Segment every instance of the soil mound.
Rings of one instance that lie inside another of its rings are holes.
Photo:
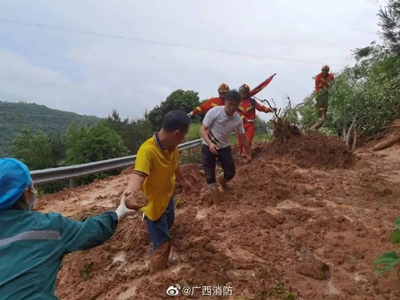
[[[263,156],[269,160],[276,159],[285,159],[302,168],[311,168],[311,167],[327,169],[342,168],[348,168],[352,166],[353,160],[353,155],[348,149],[346,145],[337,137],[332,137],[324,135],[318,132],[312,132],[302,135],[294,135],[282,142],[278,140],[274,140],[273,142],[260,144],[255,147],[253,151],[255,157]]]
[[[206,184],[201,165],[183,165],[182,171],[193,186],[193,193],[189,195],[181,194],[182,188],[177,184],[176,193],[177,206],[175,223],[171,230],[172,250],[169,269],[157,274],[149,274],[147,267],[152,245],[140,213],[120,222],[116,233],[106,244],[87,251],[72,253],[65,257],[58,278],[57,294],[60,299],[79,299],[118,300],[141,299],[155,300],[172,298],[166,294],[167,287],[179,284],[181,292],[175,299],[220,299],[216,287],[233,288],[233,297],[221,297],[225,299],[282,299],[292,292],[296,299],[347,299],[352,295],[358,295],[364,299],[382,299],[382,291],[386,291],[387,298],[397,299],[400,294],[397,277],[378,281],[372,271],[373,260],[387,248],[387,239],[399,208],[398,199],[400,192],[397,182],[389,183],[374,168],[325,170],[317,169],[309,166],[331,168],[335,165],[346,166],[345,158],[349,153],[340,141],[315,134],[289,138],[285,143],[274,142],[256,146],[254,162],[250,164],[238,164],[237,175],[230,184],[230,189],[224,192],[220,211],[211,211],[209,204],[201,201],[199,195],[201,189]],[[46,210],[61,211],[77,220],[116,208],[129,176],[120,175],[95,182],[91,185],[46,196],[38,200]],[[395,162],[379,158],[377,167],[397,169],[400,159]],[[193,296],[182,296],[184,286],[191,286]],[[374,156],[366,156],[365,161],[374,164]],[[309,157],[318,154],[318,159]]]

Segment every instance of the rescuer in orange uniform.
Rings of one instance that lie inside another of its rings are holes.
[[[218,89],[219,97],[214,97],[209,99],[204,103],[195,108],[192,112],[188,113],[189,118],[190,117],[194,115],[195,116],[200,114],[204,114],[210,110],[211,108],[224,105],[225,94],[229,91],[230,91],[230,89],[228,85],[224,83],[222,83],[219,87]]]
[[[318,108],[319,118],[321,119],[325,119],[327,111],[329,99],[329,88],[334,79],[334,75],[331,73],[329,73],[330,69],[329,66],[326,65],[322,67],[321,72],[316,76],[315,81],[316,104],[317,110]]]
[[[256,110],[267,113],[271,113],[277,110],[273,109],[267,107],[260,104],[253,98],[249,97],[250,88],[247,84],[243,84],[239,89],[240,93],[241,93],[242,97],[241,103],[238,109],[238,112],[242,119],[247,138],[249,141],[251,148],[252,141],[255,135],[255,128]],[[243,146],[238,137],[238,143],[239,149],[241,156],[243,153]]]

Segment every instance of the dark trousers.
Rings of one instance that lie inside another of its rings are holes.
[[[217,158],[219,162],[223,171],[224,177],[226,180],[230,180],[234,177],[236,172],[235,167],[232,151],[230,146],[223,148],[218,150],[218,154],[212,153],[207,145],[202,145],[202,163],[204,168],[207,184],[211,184],[216,182],[216,171],[215,173],[216,165]]]
[[[173,225],[175,217],[175,202],[173,197],[171,197],[169,204],[165,212],[161,215],[159,219],[155,221],[152,221],[146,217],[143,218],[146,222],[149,234],[153,244],[153,253],[157,248],[157,247],[170,239],[169,231]]]

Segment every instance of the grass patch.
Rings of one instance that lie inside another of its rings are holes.
[[[266,142],[272,140],[272,135],[270,134],[256,134],[253,140],[253,143],[258,142]],[[231,140],[230,138],[230,143],[234,145],[237,145],[237,140],[236,135],[232,135]]]
[[[199,123],[193,123],[195,124],[191,124],[189,128],[189,131],[186,136],[185,139],[186,142],[194,140],[201,138],[200,133],[201,124]]]

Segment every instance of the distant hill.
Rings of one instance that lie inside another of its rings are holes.
[[[79,124],[84,126],[93,124],[101,120],[100,118],[93,116],[80,115],[75,113],[51,109],[43,105],[39,105],[34,103],[30,103],[18,102],[20,103],[4,102],[0,101],[0,158],[9,155],[9,148],[11,145],[14,138],[25,128],[29,128],[33,133],[40,129],[44,132],[49,135],[61,133],[65,133],[71,124],[75,121]]]

